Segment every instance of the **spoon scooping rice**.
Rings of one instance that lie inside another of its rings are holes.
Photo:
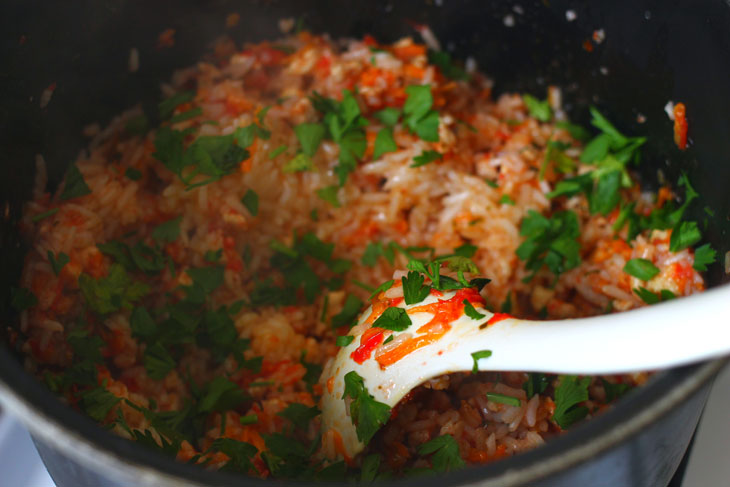
[[[571,374],[614,374],[671,367],[721,356],[730,352],[730,328],[719,326],[730,295],[730,288],[715,289],[693,297],[696,306],[688,307],[671,301],[661,305],[662,313],[653,308],[650,320],[646,308],[623,313],[586,318],[550,321],[533,321],[516,319],[507,314],[489,312],[479,290],[487,281],[437,276],[438,284],[412,270],[409,274],[399,272],[375,292],[370,307],[363,312],[357,324],[337,343],[343,347],[323,371],[322,415],[325,451],[335,452],[335,456],[350,461],[363,450],[372,437],[391,418],[391,409],[413,389],[431,379],[450,373],[472,371],[526,371]]]

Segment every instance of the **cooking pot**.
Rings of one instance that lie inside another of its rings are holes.
[[[407,35],[417,36],[413,25],[428,24],[444,47],[458,58],[474,57],[481,70],[495,78],[495,92],[529,92],[543,98],[548,84],[562,86],[565,107],[573,120],[587,124],[587,106],[596,105],[626,133],[648,135],[644,160],[638,169],[647,188],[675,179],[684,170],[703,198],[693,216],[707,225],[705,234],[722,257],[729,249],[728,231],[730,166],[724,158],[730,153],[730,5],[723,1],[615,0],[611,2],[404,0],[385,2],[345,1],[301,1],[90,0],[70,2],[6,0],[1,8],[2,61],[0,65],[1,189],[0,249],[3,337],[0,347],[0,402],[28,425],[49,472],[59,486],[208,486],[284,484],[209,471],[177,462],[142,446],[115,436],[61,402],[40,383],[23,371],[22,359],[8,343],[16,319],[9,307],[9,287],[19,279],[25,249],[16,230],[23,203],[30,198],[36,153],[45,156],[52,188],[85,143],[80,130],[90,122],[108,123],[112,116],[139,102],[153,107],[159,97],[159,82],[167,80],[174,69],[188,66],[210,51],[212,41],[225,33],[239,43],[278,37],[277,19],[288,17],[299,19],[310,30],[337,38],[370,34],[385,42]],[[659,372],[646,386],[633,391],[607,412],[539,448],[496,463],[455,472],[444,477],[392,482],[400,485],[561,486],[665,486],[674,473],[694,432],[712,381],[725,362],[715,361]],[[691,147],[681,153],[672,141],[672,125],[663,108],[670,99],[686,103]],[[721,264],[714,264],[706,275],[711,287],[728,281]],[[165,48],[157,44],[160,32],[174,28],[174,46]],[[130,50],[139,53],[139,70],[129,70]],[[226,29],[226,15],[240,13],[240,24]],[[713,211],[701,213],[705,204]]]

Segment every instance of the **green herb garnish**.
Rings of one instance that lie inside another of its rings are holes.
[[[634,258],[636,259],[631,259],[624,265],[623,271],[643,281],[648,281],[658,274],[660,271],[651,261],[641,258]]]
[[[479,370],[478,365],[478,360],[488,358],[492,355],[492,350],[482,350],[470,354],[472,355],[473,363],[472,374],[476,374]]]
[[[369,394],[362,377],[354,371],[350,371],[344,376],[345,388],[342,399],[349,397],[353,400],[350,405],[350,416],[353,424],[356,428],[357,438],[366,445],[381,426],[382,427],[390,418],[390,414],[391,408],[386,404],[376,401],[373,396]]]
[[[493,402],[507,405],[512,406],[519,407],[521,403],[519,399],[515,397],[497,393],[491,393],[487,392],[486,396],[488,400]]]
[[[477,311],[471,303],[466,299],[463,300],[464,307],[464,311],[467,316],[475,320],[479,320],[485,317],[485,315]]]
[[[397,307],[389,307],[376,319],[372,326],[399,332],[405,330],[411,326],[412,322],[405,309]]]

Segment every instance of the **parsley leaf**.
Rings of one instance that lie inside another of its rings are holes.
[[[311,157],[315,155],[320,144],[326,134],[326,129],[324,125],[320,123],[303,123],[295,126],[295,133],[300,143],[303,153],[308,156]]]
[[[164,346],[158,342],[146,348],[144,355],[144,365],[149,377],[154,380],[161,380],[165,378],[169,372],[175,368],[176,362]]]
[[[235,408],[247,400],[248,396],[237,384],[222,376],[217,376],[208,384],[204,393],[201,397],[197,405],[197,412],[201,413],[220,412]]]
[[[311,157],[304,153],[299,153],[282,167],[282,171],[285,173],[292,173],[309,171],[315,168]]]
[[[601,381],[605,391],[606,395],[606,402],[611,402],[619,398],[628,392],[631,388],[630,384],[624,383],[614,384],[602,378],[601,377]]]
[[[169,118],[174,112],[179,105],[192,101],[195,97],[195,93],[191,91],[183,91],[175,94],[159,103],[158,107],[160,118],[164,120]]]
[[[412,322],[405,309],[397,307],[389,307],[376,319],[372,326],[399,332],[405,330],[411,326]]]
[[[252,470],[257,472],[253,459],[259,450],[253,445],[249,443],[225,437],[221,437],[214,440],[211,449],[223,453],[229,457],[229,461],[224,465],[223,470],[236,471],[246,473]]]
[[[354,340],[354,336],[348,335],[344,335],[346,336],[341,336],[337,337],[336,342],[336,346],[343,347],[345,347],[351,344]]]
[[[651,261],[641,258],[634,258],[636,259],[631,259],[624,265],[623,271],[643,281],[648,281],[658,274],[660,271]]]
[[[143,307],[135,307],[130,316],[129,322],[132,335],[140,338],[144,340],[147,340],[154,336],[157,330],[157,327],[154,320],[147,309]]]
[[[188,120],[202,115],[203,111],[201,107],[196,107],[181,113],[175,115],[170,118],[170,123],[176,123]]]
[[[110,411],[121,399],[113,394],[103,387],[98,387],[81,393],[80,407],[91,417],[100,422],[104,420]]]
[[[183,216],[178,216],[155,227],[151,234],[152,238],[158,242],[163,243],[170,243],[175,241],[180,236],[180,223]]]
[[[394,283],[394,280],[390,280],[383,283],[375,289],[369,299],[371,300],[375,298],[375,296],[382,292],[384,292],[391,288]]]
[[[339,313],[332,318],[332,328],[338,328],[347,325],[352,325],[360,311],[364,303],[358,298],[355,295],[349,294],[346,299],[342,309]]]
[[[420,155],[413,158],[414,163],[409,166],[413,168],[420,167],[426,165],[430,163],[439,159],[442,159],[443,155],[435,150],[426,150],[428,151],[423,151]]]
[[[670,240],[670,245],[669,247],[671,252],[677,252],[694,245],[701,240],[701,233],[695,221],[683,221],[673,228]]]
[[[387,107],[379,111],[374,114],[374,117],[382,122],[384,125],[392,127],[392,126],[396,125],[401,115],[401,111],[399,109],[392,107]]]
[[[530,399],[536,394],[542,394],[547,388],[549,384],[549,379],[545,374],[541,373],[529,373],[528,378],[522,385],[522,389],[526,391],[528,399]]]
[[[433,439],[418,446],[418,453],[421,455],[427,455],[432,454],[430,459],[433,470],[437,472],[443,472],[452,471],[463,467],[465,463],[461,457],[459,446],[453,436],[447,434]]]
[[[466,299],[463,300],[464,307],[464,311],[467,316],[475,320],[479,320],[485,317],[485,315],[477,311],[473,305]]]
[[[618,170],[614,170],[600,175],[592,192],[589,199],[590,210],[592,214],[601,213],[599,214],[606,215],[612,211],[620,201],[620,195],[619,191],[621,184],[622,173]]]
[[[386,404],[376,401],[373,396],[369,394],[362,377],[354,371],[350,371],[344,376],[345,388],[342,399],[349,397],[353,400],[350,405],[350,414],[352,422],[356,429],[357,438],[366,445],[381,426],[382,427],[390,418],[390,414],[391,408]]]
[[[133,181],[138,181],[142,176],[142,172],[134,168],[131,167],[126,169],[125,173],[124,173],[127,178]]]
[[[707,270],[707,265],[714,263],[716,260],[716,252],[709,244],[705,244],[695,249],[694,254],[694,259],[693,268],[699,272],[703,272]]]
[[[48,259],[53,271],[56,276],[60,275],[60,273],[65,265],[70,262],[69,256],[63,252],[58,253],[55,257],[53,252],[49,250],[47,253]]]
[[[319,198],[331,204],[333,207],[338,208],[341,206],[338,197],[338,186],[333,185],[321,188],[316,190],[316,193]]]
[[[507,194],[503,194],[498,202],[500,204],[504,204],[514,206],[516,203],[513,198],[509,195]]]
[[[75,164],[71,164],[68,168],[65,175],[63,191],[60,196],[60,199],[65,201],[90,194],[92,191],[86,183],[81,172]]]
[[[312,362],[308,362],[305,360],[306,354],[303,350],[300,361],[306,370],[306,372],[302,379],[307,385],[308,390],[311,392],[313,386],[318,382],[324,368],[319,364]]]
[[[376,454],[370,454],[363,459],[362,463],[360,481],[362,484],[369,483],[373,482],[377,476],[380,467],[381,461],[380,455]]]
[[[522,97],[523,101],[527,107],[531,116],[542,122],[549,122],[552,118],[552,112],[548,100],[541,101],[534,97],[528,94],[524,94]]]
[[[11,306],[17,311],[22,311],[38,305],[38,299],[32,292],[25,288],[19,287],[21,288],[11,287]]]
[[[534,210],[529,210],[522,222],[519,234],[527,239],[517,248],[516,253],[520,259],[526,261],[526,268],[533,273],[523,280],[528,283],[544,265],[556,276],[579,265],[580,261],[580,246],[578,239],[580,233],[577,215],[571,211],[557,211],[550,220]]]
[[[110,266],[109,275],[96,280],[84,272],[79,276],[78,284],[87,303],[93,311],[103,315],[123,309],[132,309],[132,303],[146,295],[149,290],[149,286],[143,282],[133,281],[121,265],[115,263]]]
[[[496,393],[492,393],[488,392],[486,396],[488,400],[493,402],[507,405],[512,406],[519,407],[521,403],[519,398],[514,397],[503,394]]]
[[[479,370],[478,365],[478,360],[490,357],[492,354],[492,350],[483,350],[472,353],[471,354],[473,362],[472,374],[476,374]]]
[[[433,102],[430,85],[412,85],[405,88],[407,98],[403,108],[404,118],[404,122],[409,129],[414,132],[423,140],[433,142],[439,142],[438,126],[439,124],[439,116],[437,112],[431,109]]]
[[[398,147],[393,137],[393,130],[390,128],[382,128],[377,134],[374,145],[374,150],[372,158],[373,160],[377,160],[385,153],[397,151]]]
[[[663,288],[658,295],[651,291],[643,287],[639,287],[634,289],[634,291],[645,303],[650,305],[675,298],[677,296],[672,292]]]
[[[49,210],[35,215],[31,218],[32,222],[37,223],[37,222],[54,215],[59,212],[59,208],[57,207]]]
[[[257,216],[259,207],[259,198],[257,193],[253,189],[248,189],[242,198],[241,202],[247,209],[252,216]]]
[[[458,81],[465,81],[469,80],[469,75],[460,67],[453,63],[451,56],[448,52],[429,49],[427,53],[428,62],[438,67],[443,75],[448,78]]]
[[[585,406],[578,406],[579,403],[588,400],[588,387],[591,381],[589,377],[579,379],[574,375],[565,375],[560,377],[558,386],[555,390],[555,410],[553,415],[553,419],[561,428],[566,429],[573,424],[587,416],[588,410]]]
[[[407,276],[403,276],[401,279],[403,288],[404,300],[406,305],[419,303],[425,299],[430,293],[430,286],[423,286],[424,281],[424,277],[421,273],[414,271],[410,271]]]
[[[276,415],[289,420],[297,427],[303,429],[308,428],[310,421],[320,414],[322,412],[315,406],[309,407],[299,403],[292,403],[287,406],[288,407]]]
[[[255,414],[249,414],[251,415],[240,416],[239,419],[239,423],[244,426],[248,425],[255,424],[258,422],[258,416]]]

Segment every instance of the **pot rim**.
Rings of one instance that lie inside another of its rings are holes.
[[[0,403],[23,423],[37,439],[63,453],[74,461],[106,476],[110,473],[134,481],[136,485],[191,487],[241,485],[243,477],[247,485],[270,486],[272,481],[204,469],[177,461],[151,449],[139,448],[131,441],[112,434],[84,415],[68,407],[41,383],[30,376],[11,355],[5,347],[0,347]],[[690,395],[712,379],[729,362],[730,357],[658,372],[646,385],[633,391],[608,411],[573,428],[569,433],[550,440],[546,445],[492,464],[466,469],[448,474],[448,484],[455,485],[490,487],[512,487],[536,481],[584,462],[617,444],[637,434],[645,427],[657,421]],[[404,479],[382,483],[403,486],[423,482],[423,479],[413,480]]]

